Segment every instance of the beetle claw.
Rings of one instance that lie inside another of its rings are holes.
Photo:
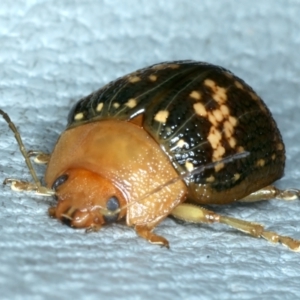
[[[91,227],[86,228],[85,232],[87,233],[96,232],[100,230],[101,229],[101,225],[99,224],[95,224],[93,225],[89,226]]]
[[[299,189],[295,189],[291,188],[292,189],[286,189],[281,191],[281,193],[275,198],[278,198],[287,201],[291,201],[295,200],[300,199],[300,191]]]
[[[7,178],[3,181],[3,185],[8,185],[9,183],[12,190],[20,192],[21,191],[29,191],[36,190],[36,188],[37,188],[35,184],[24,181],[17,179],[11,178]]]
[[[33,150],[29,150],[27,153],[28,156],[31,157],[35,157],[34,160],[35,163],[40,164],[46,164],[48,163],[50,159],[50,155],[40,151]]]

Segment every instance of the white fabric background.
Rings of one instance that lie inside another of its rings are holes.
[[[73,1],[63,0],[2,0],[0,6],[0,107],[8,113],[17,125],[28,149],[38,149],[49,152],[65,125],[69,108],[75,101],[119,76],[156,62],[180,59],[191,59],[211,62],[226,67],[248,82],[262,97],[271,109],[282,133],[287,147],[287,164],[285,177],[276,184],[280,187],[300,187],[300,127],[299,123],[300,79],[299,51],[300,47],[300,2],[296,0],[237,1],[233,0],[214,1],[208,0],[197,1],[175,0],[171,1],[77,0]],[[0,299],[244,299],[294,299],[300,296],[300,254],[291,252],[284,247],[271,245],[260,239],[252,238],[220,225],[211,226],[181,225],[170,219],[163,222],[156,230],[170,241],[170,250],[151,245],[136,236],[132,229],[119,225],[107,227],[96,233],[86,234],[81,230],[73,230],[48,217],[47,210],[50,200],[30,194],[12,192],[6,187],[0,188]],[[275,201],[229,206],[217,210],[225,214],[264,223],[271,229],[300,239],[300,202],[286,203]],[[0,178],[13,177],[31,180],[11,131],[4,121],[0,121]],[[37,167],[39,176],[43,176],[43,167]]]

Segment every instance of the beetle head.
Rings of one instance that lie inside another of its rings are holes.
[[[53,217],[60,219],[64,223],[72,227],[79,228],[86,228],[89,230],[95,230],[100,229],[101,225],[105,223],[109,223],[117,221],[123,217],[126,212],[119,209],[127,203],[121,192],[115,187],[111,181],[105,178],[100,175],[88,170],[80,168],[76,168],[68,170],[58,177],[57,177],[52,186],[58,201],[57,206],[49,209],[49,214]]]

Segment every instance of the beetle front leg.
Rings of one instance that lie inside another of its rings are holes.
[[[47,196],[52,196],[56,193],[54,191],[44,186],[38,185],[37,184],[12,178],[6,178],[3,182],[4,185],[6,185],[10,184],[11,189],[14,191],[21,192],[26,191],[24,192],[30,191],[34,192],[38,195]]]
[[[136,225],[135,228],[136,233],[141,237],[145,239],[149,242],[153,244],[155,244],[163,246],[167,248],[169,248],[169,243],[164,237],[157,235],[152,232],[153,228],[150,228],[146,225]]]
[[[4,180],[3,184],[11,184],[11,188],[16,191],[35,191],[37,195],[52,196],[56,193],[53,190],[49,189],[41,184],[33,167],[31,161],[29,157],[31,151],[27,152],[22,140],[20,134],[18,130],[10,118],[4,111],[0,109],[0,114],[8,124],[9,128],[13,131],[20,150],[25,160],[26,164],[34,182],[35,183],[31,183],[16,179],[8,178]],[[36,151],[32,151],[33,153]]]
[[[290,249],[294,251],[300,251],[300,241],[293,239],[290,237],[280,235],[275,232],[270,231],[266,231],[263,225],[230,217],[220,215],[214,212],[201,207],[190,204],[183,203],[177,206],[171,213],[174,217],[184,221],[196,223],[222,223],[243,232],[258,238],[262,237],[270,242],[275,243],[280,243],[286,246]]]

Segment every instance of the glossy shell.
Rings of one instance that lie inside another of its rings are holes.
[[[267,107],[256,93],[243,81],[227,70],[210,64],[190,61],[178,61],[158,64],[142,69],[118,79],[79,101],[71,110],[68,120],[68,129],[87,123],[111,119],[127,121],[139,118],[140,125],[147,131],[166,153],[177,172],[181,174],[191,171],[200,166],[206,165],[211,162],[216,162],[230,155],[245,151],[249,152],[249,156],[226,164],[220,163],[209,169],[185,179],[188,189],[188,199],[204,204],[211,203],[222,204],[229,203],[244,197],[253,192],[270,184],[282,176],[285,162],[285,150],[280,133]]]

